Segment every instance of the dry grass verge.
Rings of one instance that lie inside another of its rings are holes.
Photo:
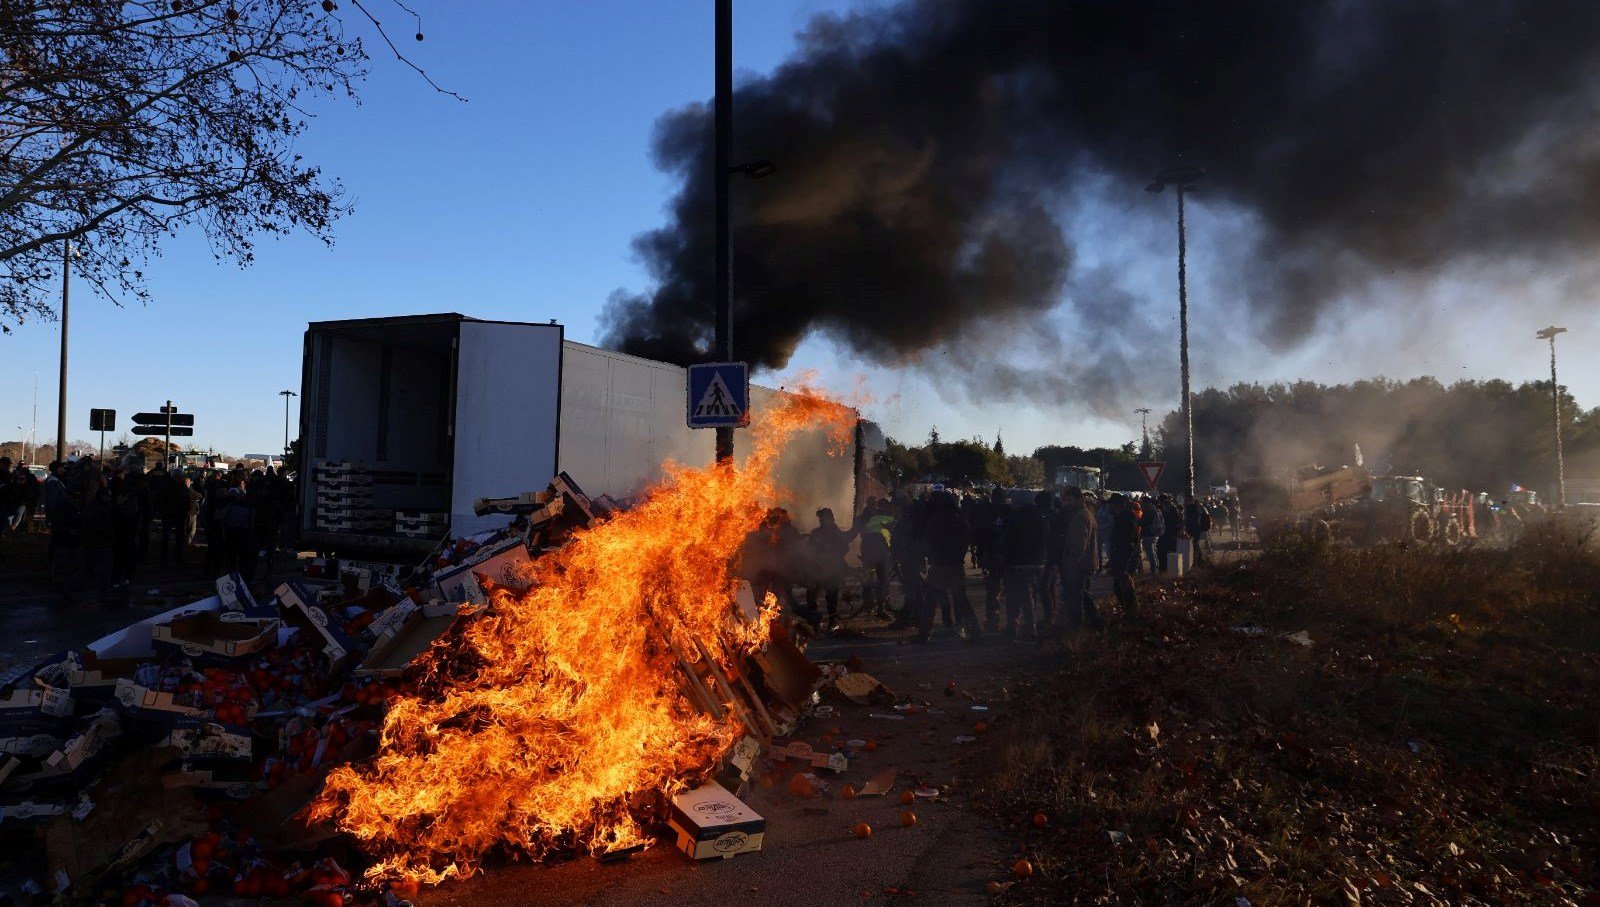
[[[1061,675],[1026,692],[1016,717],[997,735],[982,776],[990,801],[1016,819],[1021,844],[1041,876],[1002,895],[1002,901],[1063,903],[1388,904],[1600,904],[1600,748],[1600,552],[1584,526],[1554,522],[1531,531],[1510,550],[1307,549],[1274,553],[1223,571],[1199,574],[1164,595],[1152,620],[1069,642]],[[1050,817],[1043,831],[1027,820],[1038,810]],[[1310,646],[1284,638],[1303,630]]]

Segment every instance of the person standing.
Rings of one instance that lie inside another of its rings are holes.
[[[1153,497],[1147,497],[1141,514],[1140,525],[1141,544],[1144,556],[1151,574],[1156,576],[1161,571],[1156,548],[1159,537],[1164,533],[1164,519],[1159,502]]]
[[[929,567],[927,586],[931,591],[948,599],[958,622],[966,629],[968,642],[975,644],[981,641],[983,632],[968,595],[965,564],[972,532],[949,492],[939,492],[929,502],[926,538]],[[919,616],[919,629],[915,642],[926,642],[931,634],[933,613],[931,607],[924,607]]]
[[[975,545],[977,565],[983,572],[985,593],[985,631],[997,632],[1000,626],[1001,597],[1004,586],[1005,564],[1005,541],[1006,521],[1009,509],[1004,488],[997,487],[992,490],[987,503],[974,509],[978,524],[970,527]]]
[[[171,475],[162,483],[161,506],[162,533],[159,556],[162,564],[169,563],[169,548],[172,562],[181,565],[185,563],[188,545],[192,538],[197,496],[192,491],[190,478],[182,475]]]
[[[815,512],[820,523],[805,539],[810,578],[807,588],[807,611],[816,613],[819,592],[826,601],[827,613],[824,626],[830,633],[839,630],[839,600],[846,570],[845,557],[852,539],[852,533],[847,533],[838,526],[832,509],[824,507]]]
[[[1101,571],[1108,571],[1109,549],[1112,534],[1113,512],[1109,498],[1103,497],[1096,502],[1095,509],[1098,537],[1100,546],[1098,566]]]
[[[1089,590],[1098,557],[1099,545],[1096,519],[1087,506],[1081,488],[1068,488],[1065,494],[1062,520],[1064,545],[1060,555],[1062,587],[1062,609],[1065,621],[1074,627],[1086,624],[1091,627],[1098,627],[1101,621]]]
[[[247,583],[254,578],[255,558],[254,533],[255,517],[254,510],[244,492],[238,488],[228,488],[224,494],[216,520],[221,531],[223,559],[221,575],[237,571]]]
[[[1138,617],[1137,593],[1131,572],[1138,556],[1138,523],[1125,497],[1115,493],[1108,502],[1112,513],[1112,537],[1109,547],[1109,568],[1112,574],[1115,595],[1126,617]]]
[[[1048,492],[1039,492],[1034,502],[1011,507],[1005,520],[1002,541],[1005,562],[1004,593],[1006,608],[1006,635],[1026,639],[1035,638],[1035,592],[1044,572],[1051,533],[1049,519],[1042,506],[1048,503]]]
[[[888,612],[893,539],[895,522],[893,513],[887,501],[873,501],[863,511],[864,527],[861,534],[860,556],[863,570],[862,584],[864,598],[873,605],[878,616],[887,616]]]
[[[900,577],[903,607],[894,622],[897,627],[915,627],[922,607],[933,607],[930,602],[925,601],[927,595],[924,576],[926,560],[924,531],[926,519],[925,502],[914,499],[902,502],[895,522],[891,553]],[[947,603],[944,607],[943,624],[948,627],[954,625]]]
[[[1206,539],[1211,523],[1210,514],[1193,495],[1186,495],[1183,516],[1184,527],[1192,541],[1194,566],[1200,566],[1206,562],[1205,545]]]
[[[110,495],[106,488],[94,488],[82,511],[81,547],[83,556],[83,576],[96,596],[97,602],[104,604],[112,583],[114,550],[116,542],[116,520]]]

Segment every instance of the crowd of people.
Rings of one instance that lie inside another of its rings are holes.
[[[893,500],[871,500],[850,530],[841,529],[831,509],[818,510],[818,528],[801,534],[783,508],[769,509],[761,526],[747,537],[739,559],[758,599],[772,592],[782,605],[825,630],[837,630],[849,551],[857,538],[862,602],[878,616],[917,631],[913,639],[927,641],[936,622],[976,642],[992,632],[1029,639],[1055,628],[1095,627],[1102,621],[1089,587],[1095,574],[1109,575],[1119,607],[1129,616],[1139,615],[1135,575],[1159,572],[1185,541],[1193,564],[1206,561],[1213,532],[1231,532],[1237,541],[1242,519],[1236,502],[1220,497],[1100,494],[1070,487],[1058,492],[1011,492],[997,487],[985,495],[938,489]],[[969,562],[983,575],[982,613],[966,587]],[[897,614],[891,605],[891,579],[899,579],[900,606]],[[796,587],[806,590],[803,605],[794,593]]]
[[[254,470],[144,469],[142,463],[82,457],[73,460],[52,462],[42,482],[27,469],[0,457],[0,515],[0,534],[32,532],[35,512],[42,512],[48,533],[47,564],[52,580],[68,603],[84,599],[116,605],[150,561],[152,545],[160,565],[188,565],[198,535],[204,535],[203,577],[210,579],[236,571],[249,582],[264,557],[267,571],[281,546],[294,504],[293,483],[271,468]]]

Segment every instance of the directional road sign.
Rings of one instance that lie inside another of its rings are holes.
[[[111,409],[92,408],[90,412],[90,431],[114,431],[116,411]]]
[[[1158,491],[1158,484],[1166,466],[1166,462],[1156,461],[1144,461],[1136,463],[1142,473],[1152,493]]]
[[[171,420],[170,424],[174,426],[194,426],[194,418],[192,414],[157,412],[153,413],[136,413],[131,420],[137,425],[161,426],[165,427],[168,423],[169,414]]]
[[[687,422],[690,428],[743,427],[749,424],[749,390],[747,364],[740,362],[730,363],[710,363],[690,366],[688,375]]]
[[[164,425],[137,425],[131,430],[134,435],[164,436],[169,434],[168,428]],[[194,430],[190,427],[179,427],[175,425],[170,429],[170,437],[182,437],[193,436]]]

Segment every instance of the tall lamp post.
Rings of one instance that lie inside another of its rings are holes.
[[[1557,381],[1555,339],[1558,334],[1566,332],[1564,327],[1550,326],[1535,333],[1537,338],[1548,340],[1550,347],[1550,355],[1555,448],[1557,468],[1558,497],[1558,506],[1564,509],[1567,503],[1565,486],[1563,446],[1559,389]]]
[[[1145,407],[1133,410],[1141,415],[1142,440],[1143,446],[1141,454],[1147,456],[1151,450],[1149,440],[1147,421],[1148,414],[1151,412],[1150,408]]]
[[[290,400],[298,394],[288,389],[279,392],[279,395],[284,397],[285,403],[284,442],[283,449],[285,460],[290,452],[289,439]]]
[[[72,256],[72,245],[70,240],[64,240],[60,319],[61,323],[57,433],[55,460],[64,462],[66,458],[67,417],[69,296],[70,280],[70,263]]]
[[[1186,290],[1186,239],[1184,199],[1187,191],[1191,190],[1206,171],[1194,166],[1181,165],[1167,168],[1157,173],[1145,189],[1153,193],[1160,193],[1169,185],[1174,187],[1177,195],[1178,229],[1178,269],[1180,336],[1181,409],[1185,429],[1186,449],[1185,488],[1190,497],[1195,494],[1195,462],[1188,340],[1188,310]]]
[[[731,177],[738,172],[751,179],[761,179],[777,169],[770,160],[760,159],[736,166],[730,164],[733,90],[732,73],[732,0],[715,0],[714,150],[715,186],[715,259],[714,292],[715,299],[713,355],[724,362],[734,362],[731,296],[731,246],[730,207]],[[734,428],[720,427],[715,429],[716,462],[731,463],[733,455]]]

